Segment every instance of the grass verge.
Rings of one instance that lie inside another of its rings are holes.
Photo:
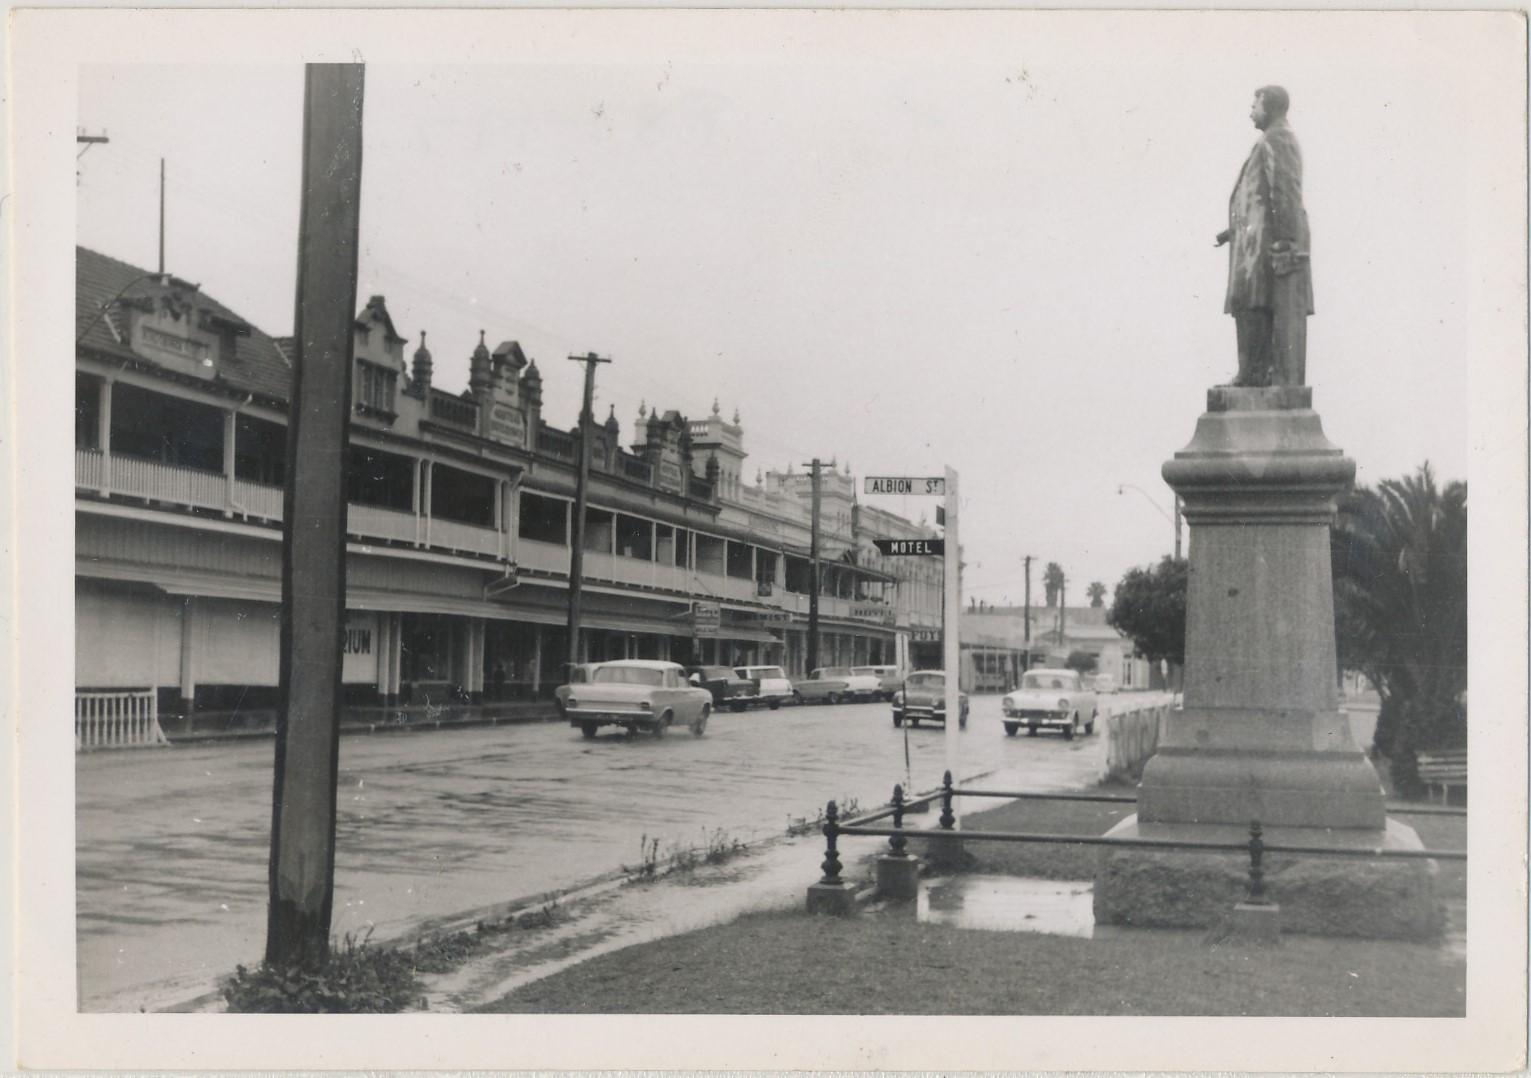
[[[481,1010],[496,1012],[553,1013],[920,1014],[1362,1016],[1461,1016],[1465,1007],[1465,965],[1432,944],[1291,936],[1275,949],[1212,941],[1195,932],[1121,931],[1090,940],[1019,933],[987,932],[916,923],[908,907],[888,908],[845,920],[795,913],[753,914],[728,924],[607,954],[521,988]],[[1099,835],[1134,806],[1075,802],[1013,802],[965,818],[963,827]],[[1091,847],[977,844],[977,871],[1059,879],[1091,879],[1096,851]],[[1429,847],[1463,848],[1465,820],[1411,817]],[[1459,865],[1441,864],[1444,898],[1463,890]]]

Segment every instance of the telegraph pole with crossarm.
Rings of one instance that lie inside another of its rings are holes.
[[[579,635],[580,631],[583,547],[585,527],[586,499],[590,462],[594,377],[596,363],[611,363],[611,358],[602,358],[591,352],[584,356],[568,356],[569,361],[585,363],[583,402],[580,418],[579,456],[573,522],[569,580],[568,613],[567,629],[568,637],[568,663],[572,677],[572,667],[580,662]]]

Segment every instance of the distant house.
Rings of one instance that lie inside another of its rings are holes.
[[[1030,610],[1030,642],[1026,638],[1027,613],[1020,607],[986,607],[978,611],[964,610],[961,625],[963,661],[963,686],[971,691],[1000,691],[1016,682],[1024,669],[1045,664],[1062,666],[1071,652],[1083,651],[1096,656],[1096,673],[1113,675],[1122,688],[1149,688],[1151,671],[1146,660],[1135,656],[1132,642],[1106,623],[1106,607],[1066,607],[1060,612],[1059,607],[1033,606]]]

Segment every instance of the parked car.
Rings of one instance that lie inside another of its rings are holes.
[[[828,676],[829,667],[813,670],[808,677],[793,682],[793,698],[799,703],[822,703],[837,704],[849,695],[849,684],[846,678]]]
[[[1060,728],[1065,738],[1071,738],[1082,731],[1086,734],[1093,733],[1098,714],[1096,693],[1084,687],[1079,673],[1068,669],[1035,669],[1024,673],[1019,689],[1005,696],[1002,701],[1003,719],[1006,736],[1014,736],[1021,726],[1025,726],[1029,735],[1034,736],[1041,727]]]
[[[877,677],[879,682],[879,698],[891,701],[894,695],[903,684],[904,679],[898,667],[893,665],[874,665],[852,667],[852,675],[869,675]]]
[[[715,710],[726,708],[739,713],[758,700],[756,683],[739,675],[731,668],[723,666],[694,666],[685,669],[691,684],[704,688],[710,692]]]
[[[892,717],[894,727],[901,727],[907,719],[910,726],[917,726],[923,721],[939,722],[944,725],[946,721],[946,690],[945,673],[941,671],[916,671],[906,677],[901,688],[894,693],[892,701]],[[966,727],[969,711],[969,700],[966,692],[959,692],[959,730]]]
[[[1115,676],[1107,673],[1093,675],[1091,683],[1094,690],[1097,694],[1107,694],[1116,693],[1119,689],[1119,685]]]
[[[735,668],[735,673],[740,677],[749,680],[755,685],[755,699],[775,711],[784,702],[791,702],[793,695],[793,685],[780,666],[747,666]]]
[[[562,709],[570,724],[579,729],[585,738],[593,738],[601,725],[620,725],[630,733],[645,729],[661,737],[672,724],[686,724],[694,735],[702,736],[712,710],[712,694],[687,682],[684,668],[672,662],[649,660],[622,660],[596,664],[588,670],[588,681],[560,687]]]
[[[879,698],[881,691],[880,677],[876,674],[857,671],[867,671],[872,668],[866,667],[853,669],[849,667],[828,667],[813,672],[809,678],[821,676],[828,680],[839,680],[845,682],[845,688],[842,692],[842,697],[849,700],[866,701]]]

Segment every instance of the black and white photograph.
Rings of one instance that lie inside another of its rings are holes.
[[[49,10],[12,12],[9,426],[13,606],[17,1067],[1509,1071],[1526,1065],[1526,24],[1521,11],[515,10]]]

